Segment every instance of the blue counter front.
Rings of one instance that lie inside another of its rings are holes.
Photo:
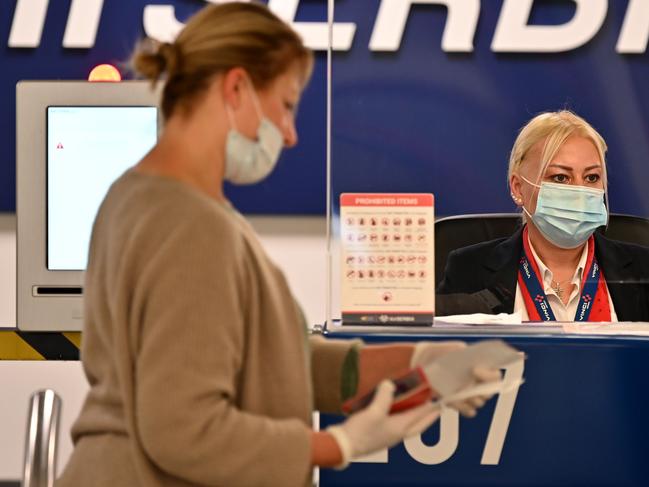
[[[335,337],[361,338],[368,343],[422,340],[458,339],[469,341],[499,337],[526,353],[528,358],[520,370],[509,370],[513,375],[523,373],[525,382],[517,393],[492,399],[474,419],[461,418],[452,410],[446,411],[439,422],[423,435],[409,440],[364,462],[356,462],[344,471],[321,470],[320,483],[321,487],[344,486],[499,486],[649,486],[649,338],[579,336],[549,333],[494,332],[488,333],[460,331],[437,333],[419,331],[415,334],[349,332],[328,334]],[[334,416],[322,415],[321,428],[342,419]]]

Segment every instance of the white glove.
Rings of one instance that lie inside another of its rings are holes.
[[[340,448],[343,459],[342,464],[336,468],[345,468],[352,459],[375,452],[384,448],[393,446],[404,439],[421,433],[437,420],[440,414],[439,408],[428,402],[409,410],[391,415],[389,411],[392,404],[395,386],[391,381],[385,380],[378,385],[373,401],[366,408],[354,414],[343,423],[329,427],[326,431],[334,437]]]
[[[460,350],[466,347],[466,343],[461,341],[432,342],[430,341],[418,341],[414,346],[410,364],[411,368],[419,366],[425,367],[438,358],[446,353]],[[469,417],[473,417],[477,414],[477,410],[485,404],[493,395],[480,395],[449,404],[449,406],[457,410],[464,416]],[[481,383],[496,381],[502,378],[499,370],[481,367],[474,369],[474,382],[466,385],[466,387]]]

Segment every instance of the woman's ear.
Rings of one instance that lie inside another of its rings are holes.
[[[229,70],[222,76],[220,89],[225,103],[235,110],[241,105],[242,95],[244,85],[247,81],[247,74],[243,68],[236,67]]]
[[[520,207],[524,205],[521,189],[521,181],[520,177],[516,174],[512,174],[509,181],[510,185],[510,194],[515,204]]]

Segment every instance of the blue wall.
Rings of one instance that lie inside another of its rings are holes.
[[[499,0],[483,0],[472,53],[447,53],[440,46],[447,10],[438,4],[413,6],[400,47],[396,52],[375,52],[368,47],[380,0],[340,0],[336,2],[336,20],[358,24],[351,49],[334,54],[333,191],[434,191],[439,214],[513,210],[506,187],[506,161],[517,130],[528,118],[542,110],[570,107],[588,119],[601,131],[609,143],[610,195],[612,211],[649,215],[649,201],[643,188],[649,180],[649,61],[647,53],[621,55],[614,51],[629,1],[610,0],[606,21],[594,38],[582,47],[563,53],[494,53],[491,44],[503,2]],[[90,49],[66,49],[61,46],[71,0],[51,0],[40,45],[31,49],[7,47],[16,1],[0,1],[0,107],[0,130],[4,149],[0,156],[0,211],[15,211],[15,81],[22,79],[84,79],[96,63],[126,60],[135,41],[144,35],[142,15],[145,4],[173,4],[181,21],[206,3],[198,0],[105,0],[96,41]],[[317,214],[325,211],[325,56],[319,51],[314,76],[301,104],[298,123],[301,144],[284,155],[275,173],[266,182],[250,188],[228,188],[235,205],[248,213]],[[575,4],[567,0],[537,0],[529,22],[533,24],[564,24],[575,14]],[[326,21],[326,0],[301,0],[296,21]]]

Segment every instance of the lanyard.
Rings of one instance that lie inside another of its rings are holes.
[[[540,320],[545,321],[556,321],[555,317],[538,276],[539,271],[534,260],[530,258],[531,252],[528,241],[527,228],[524,229],[523,236],[523,246],[522,253],[519,263],[519,282],[525,298],[525,303],[529,313],[530,302],[532,303]],[[600,283],[601,271],[594,254],[594,240],[591,236],[588,242],[588,256],[586,264],[587,271],[584,275],[581,288],[581,293],[574,321],[588,321]]]

